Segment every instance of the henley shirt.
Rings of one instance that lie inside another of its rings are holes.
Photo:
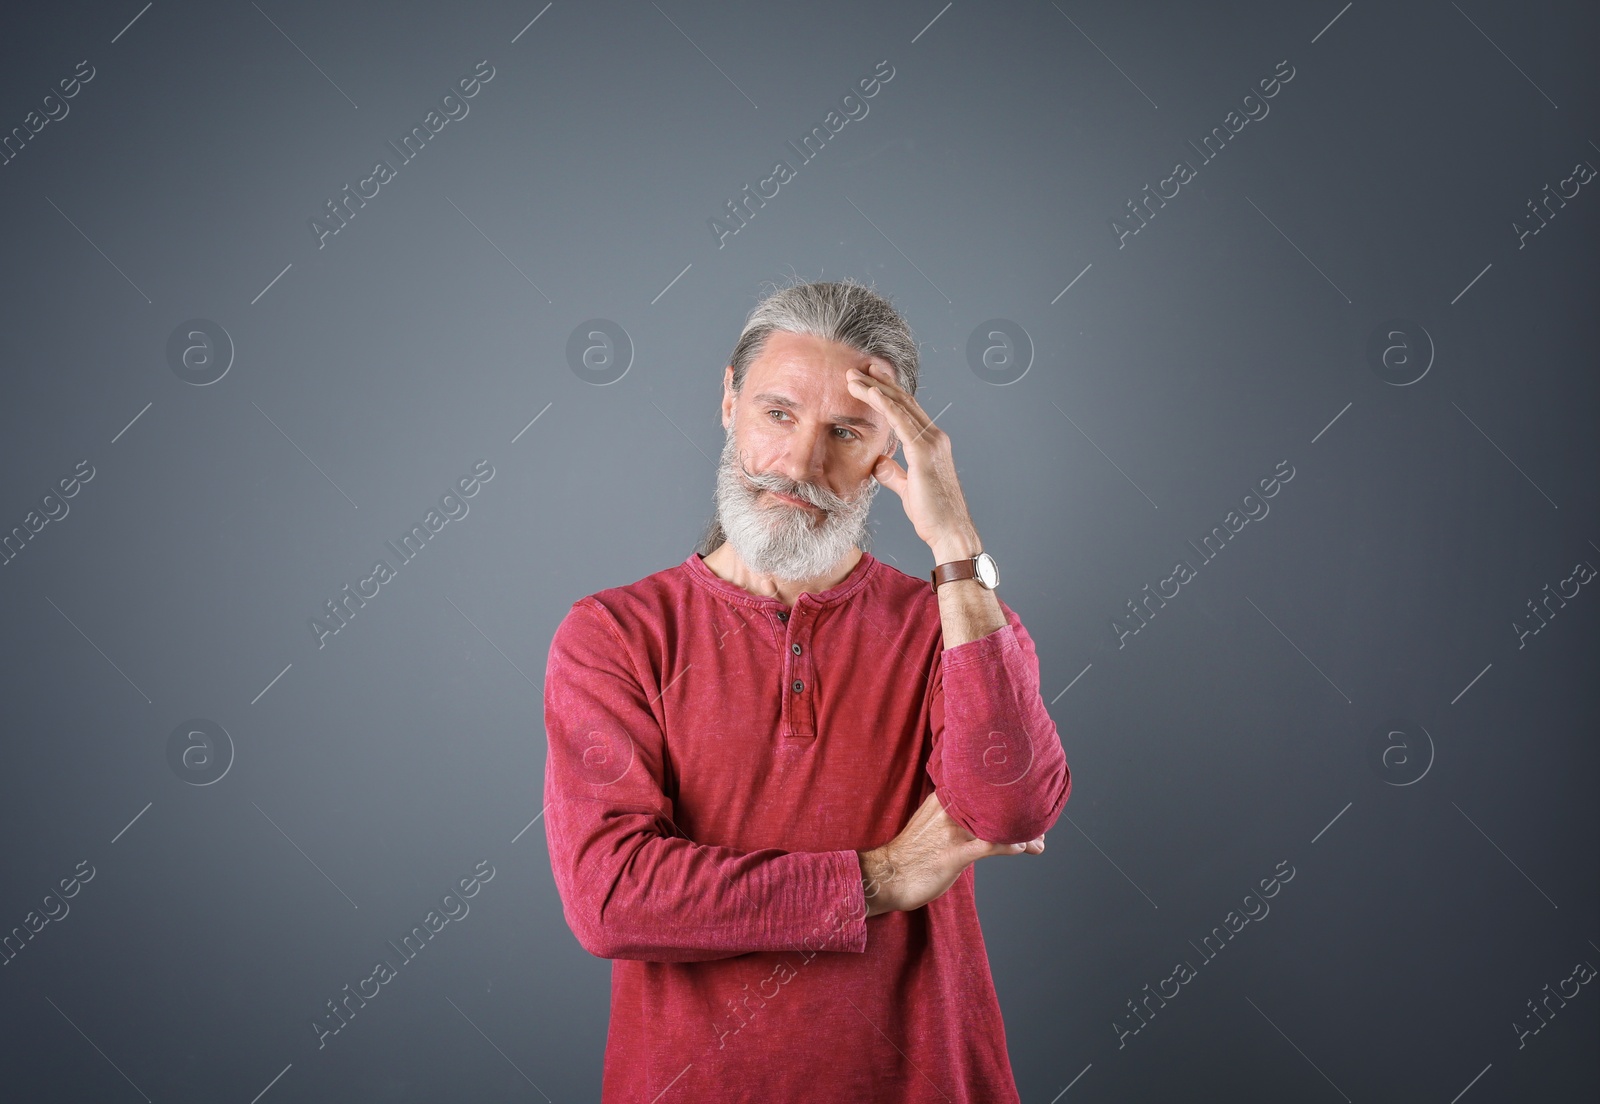
[[[847,577],[827,591],[799,595],[792,607],[721,580],[695,552],[681,564],[575,601],[553,636],[543,691],[548,750],[544,782],[546,840],[565,919],[584,950],[613,961],[602,1104],[680,1104],[702,1101],[1000,1104],[1019,1101],[975,903],[972,864],[941,897],[920,908],[868,917],[858,855],[892,840],[931,791],[952,818],[978,838],[1003,844],[1033,840],[1055,825],[1072,782],[1057,729],[1042,700],[1036,648],[1016,613],[1000,600],[1008,624],[981,638],[945,650],[937,595],[929,583],[864,553]]]

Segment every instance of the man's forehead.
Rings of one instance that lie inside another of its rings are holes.
[[[842,369],[849,366],[863,366],[869,362],[888,363],[882,358],[869,355],[843,342],[784,330],[773,330],[767,337],[752,364],[753,374],[791,366],[804,370],[814,369],[825,364]]]

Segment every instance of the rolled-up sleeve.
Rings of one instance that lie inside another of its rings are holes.
[[[673,803],[663,786],[666,740],[658,704],[659,680],[640,666],[612,613],[591,596],[575,603],[553,635],[543,692],[548,751],[544,776],[545,832],[555,880],[566,921],[584,950],[602,958],[673,962],[705,961],[753,952],[801,949],[863,952],[866,947],[866,905],[856,851],[791,852],[773,848],[750,851],[693,842],[677,831]]]
[[[930,711],[932,746],[927,768],[945,811],[973,835],[993,843],[1021,843],[1039,837],[1055,824],[1070,793],[1071,777],[1057,728],[1042,700],[1038,659],[1032,639],[1017,614],[1001,601],[1008,623],[987,636],[944,650],[935,666]]]

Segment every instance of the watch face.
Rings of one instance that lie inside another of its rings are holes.
[[[986,552],[982,552],[977,555],[975,565],[978,579],[982,585],[989,589],[995,589],[998,584],[998,569],[997,564],[993,557]]]

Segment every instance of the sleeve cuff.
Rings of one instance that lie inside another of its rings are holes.
[[[942,663],[945,670],[973,663],[980,663],[1003,654],[1007,650],[1016,650],[1020,648],[1013,625],[1008,623],[985,636],[944,650],[942,654]]]
[[[866,904],[859,856],[855,850],[841,850],[830,853],[838,860],[830,870],[826,891],[833,904],[818,933],[823,943],[819,949],[860,953],[865,951],[867,941]]]

